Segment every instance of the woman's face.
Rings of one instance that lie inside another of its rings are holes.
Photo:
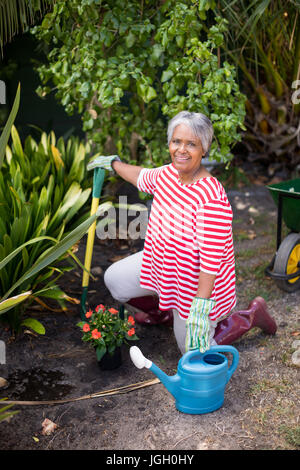
[[[177,170],[186,180],[195,176],[196,176],[200,169],[202,158],[204,154],[201,141],[193,132],[189,127],[184,124],[180,124],[175,128],[169,146],[169,150],[173,164]]]

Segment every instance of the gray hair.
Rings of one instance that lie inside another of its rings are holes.
[[[201,140],[202,147],[205,154],[207,157],[212,141],[214,132],[213,127],[211,121],[207,117],[207,116],[201,113],[183,111],[180,112],[171,119],[168,125],[167,136],[169,145],[172,138],[173,133],[176,127],[181,124],[184,124],[191,128],[195,136]]]

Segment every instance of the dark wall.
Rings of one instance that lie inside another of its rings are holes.
[[[0,70],[0,78],[6,83],[6,105],[4,110],[1,104],[2,109],[1,118],[5,117],[10,110],[12,106],[19,81],[21,84],[21,92],[20,105],[15,124],[22,138],[29,134],[36,135],[36,131],[31,128],[30,124],[38,127],[48,133],[53,130],[58,137],[71,133],[82,137],[84,136],[81,130],[81,120],[80,116],[70,116],[65,112],[63,107],[56,101],[54,92],[44,98],[40,98],[35,91],[40,84],[38,73],[34,71],[34,61],[41,60],[45,61],[45,57],[43,53],[38,52],[38,42],[29,32],[15,37],[12,43],[6,45],[4,49],[4,56],[1,61]],[[6,121],[6,118],[0,125],[3,126]]]

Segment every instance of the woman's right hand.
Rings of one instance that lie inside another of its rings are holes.
[[[105,169],[111,171],[113,171],[112,164],[112,162],[116,160],[121,161],[120,157],[117,155],[111,155],[109,156],[99,156],[94,159],[87,164],[87,170],[92,170],[96,168],[100,168]]]
[[[143,167],[131,165],[121,161],[120,157],[117,155],[112,155],[110,156],[100,156],[95,158],[95,159],[88,163],[87,168],[88,170],[92,170],[96,168],[102,168],[110,171],[114,171],[122,178],[135,186],[137,186],[138,177]]]

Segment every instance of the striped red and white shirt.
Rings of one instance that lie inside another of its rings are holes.
[[[140,279],[140,286],[155,291],[159,297],[159,306],[160,310],[177,309],[180,315],[184,320],[188,317],[192,301],[197,292],[200,271],[216,275],[214,287],[211,297],[217,301],[210,315],[212,321],[229,313],[236,303],[235,284],[235,265],[232,232],[232,210],[223,187],[215,177],[206,177],[187,185],[181,184],[176,167],[172,163],[155,169],[143,169],[140,173],[137,184],[140,191],[154,195],[144,246],[143,258]]]

